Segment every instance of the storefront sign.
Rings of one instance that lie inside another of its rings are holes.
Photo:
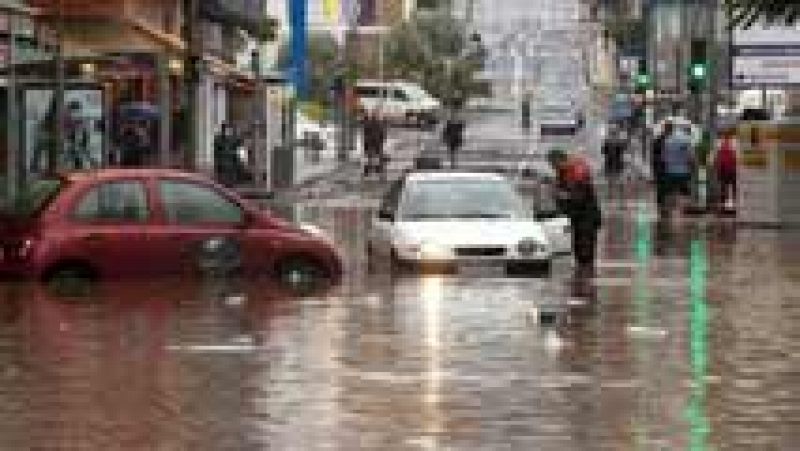
[[[738,88],[800,86],[800,26],[791,27],[772,25],[755,25],[748,29],[738,29],[734,31],[733,41],[733,83]]]
[[[766,85],[775,86],[800,85],[800,47],[764,48],[765,55],[751,53],[759,49],[750,48],[751,52],[734,56],[733,64],[734,84],[741,88]]]

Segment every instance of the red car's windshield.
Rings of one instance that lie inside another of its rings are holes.
[[[61,179],[41,179],[32,182],[23,187],[14,197],[3,212],[3,216],[10,217],[16,219],[29,219],[34,218],[48,206],[65,185],[65,181]]]

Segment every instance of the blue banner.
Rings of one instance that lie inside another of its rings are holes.
[[[289,3],[289,15],[291,30],[291,61],[289,67],[290,72],[289,77],[294,84],[296,96],[299,100],[306,98],[308,91],[307,62],[307,0],[287,0]]]

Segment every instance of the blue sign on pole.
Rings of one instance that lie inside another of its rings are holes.
[[[291,37],[291,62],[289,68],[290,72],[289,77],[292,81],[295,88],[296,97],[303,100],[306,96],[308,91],[307,62],[307,0],[287,0],[289,3],[289,9],[290,23],[292,32]]]

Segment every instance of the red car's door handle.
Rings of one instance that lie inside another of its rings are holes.
[[[101,234],[92,233],[83,236],[81,240],[89,242],[95,242],[102,241],[106,238]]]

